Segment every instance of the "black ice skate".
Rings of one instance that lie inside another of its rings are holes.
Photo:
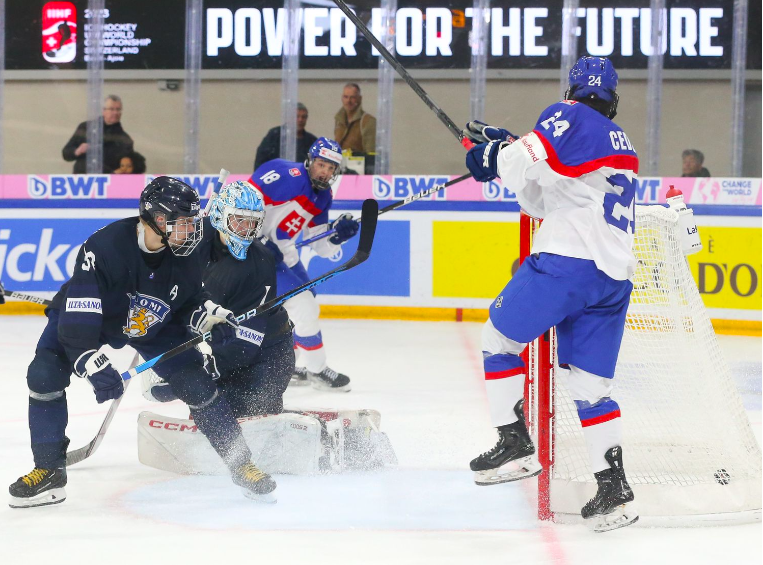
[[[526,427],[523,411],[524,400],[520,400],[514,407],[514,411],[519,419],[514,423],[498,427],[499,439],[495,447],[471,461],[470,466],[471,470],[475,472],[475,484],[483,486],[514,481],[539,475],[543,470],[535,454],[535,449]]]
[[[598,485],[598,490],[596,494],[581,510],[581,514],[584,519],[597,518],[593,528],[597,532],[603,532],[627,526],[638,521],[638,515],[630,503],[634,500],[634,494],[627,482],[622,462],[622,450],[621,446],[616,446],[605,452],[605,458],[611,468],[594,474]]]
[[[265,503],[276,503],[276,497],[272,494],[276,487],[276,482],[267,474],[262,471],[252,463],[248,462],[237,469],[232,473],[232,479],[234,483],[242,488],[244,495],[253,500]]]
[[[27,508],[61,503],[67,498],[64,487],[67,483],[67,477],[65,468],[51,469],[34,468],[30,473],[21,477],[9,487],[10,499],[9,504],[10,508]]]
[[[306,386],[310,384],[310,381],[308,380],[307,371],[305,367],[295,367],[294,372],[291,378],[288,386]]]
[[[307,370],[307,377],[313,388],[320,390],[335,392],[347,392],[351,390],[350,379],[346,375],[339,373],[328,367],[319,373],[313,373]]]

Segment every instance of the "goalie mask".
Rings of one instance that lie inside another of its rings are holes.
[[[145,221],[154,232],[160,236],[163,244],[169,247],[173,254],[177,256],[188,256],[203,238],[203,226],[201,220],[200,198],[197,192],[187,184],[177,179],[165,176],[161,176],[153,179],[144,189],[140,198],[139,214],[141,219]]]
[[[221,233],[231,255],[242,262],[246,257],[248,248],[254,239],[260,236],[263,225],[265,212],[264,199],[260,191],[247,181],[237,181],[224,186],[214,198],[209,213],[211,224]]]
[[[571,69],[569,73],[569,86],[565,94],[565,100],[573,100],[581,102],[601,113],[610,119],[615,118],[619,98],[616,92],[618,81],[618,76],[611,62],[607,58],[593,57],[581,57]]]
[[[305,162],[305,166],[308,172],[313,188],[318,191],[328,190],[339,174],[342,161],[342,150],[338,143],[325,137],[320,137],[313,143],[308,152],[308,156]]]

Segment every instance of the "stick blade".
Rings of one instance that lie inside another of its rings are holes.
[[[371,251],[377,225],[379,212],[378,202],[373,199],[366,199],[363,203],[361,213],[361,229],[357,251],[369,255]]]

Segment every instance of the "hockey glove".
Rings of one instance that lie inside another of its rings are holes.
[[[213,327],[222,323],[233,328],[238,326],[235,316],[232,312],[215,303],[208,299],[192,313],[189,324],[189,328],[198,334],[204,334],[211,331]]]
[[[264,245],[273,256],[275,261],[276,265],[282,262],[284,258],[283,254],[277,244],[271,240],[269,239],[264,241]]]
[[[488,125],[483,122],[475,120],[467,123],[466,127],[462,132],[464,136],[477,144],[493,141],[505,141],[512,144],[518,137],[505,129]]]
[[[345,213],[332,223],[331,228],[337,232],[329,238],[329,242],[339,245],[345,242],[354,236],[357,232],[359,228],[359,223],[357,220],[353,219],[351,213]]]
[[[483,143],[475,146],[469,150],[466,156],[466,166],[472,174],[474,179],[480,182],[488,182],[498,177],[497,166],[497,161],[498,153],[510,144],[506,142],[492,141],[488,143]]]
[[[98,350],[90,350],[83,353],[74,363],[74,371],[77,376],[81,378],[86,378],[92,386],[94,390],[97,402],[102,403],[111,399],[117,399],[123,394],[124,386],[122,378],[119,372],[114,369],[108,356],[104,353],[99,353]]]
[[[4,294],[4,288],[1,281],[0,282],[0,305],[1,305],[5,303]]]

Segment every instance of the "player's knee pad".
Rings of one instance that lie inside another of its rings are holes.
[[[31,398],[42,401],[52,401],[63,397],[65,388],[70,385],[71,367],[65,354],[45,348],[38,348],[33,359],[28,368],[27,381]]]
[[[590,406],[594,405],[603,399],[608,399],[612,393],[613,387],[613,379],[598,376],[583,370],[570,364],[570,373],[567,380],[567,384],[571,397],[580,408],[579,402],[586,403]]]
[[[187,404],[192,408],[199,408],[207,405],[215,399],[218,393],[217,387],[208,373],[200,366],[193,365],[189,365],[174,373],[165,377],[165,380],[169,383],[173,393],[181,400]]]
[[[295,333],[300,336],[310,336],[318,334],[320,330],[319,321],[320,307],[314,296],[308,292],[304,292],[284,302],[284,306],[294,326]]]
[[[524,349],[527,344],[514,341],[500,333],[494,326],[489,318],[483,326],[482,335],[482,351],[487,355],[509,354],[518,356]]]

